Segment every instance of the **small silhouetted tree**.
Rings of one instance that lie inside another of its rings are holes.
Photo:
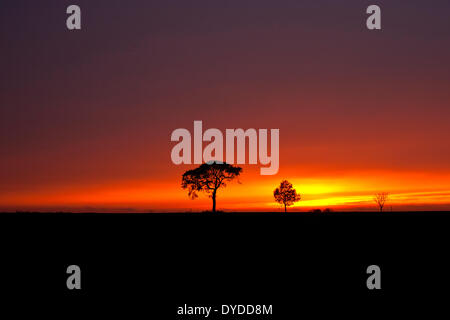
[[[383,192],[375,194],[373,200],[375,201],[379,208],[380,212],[382,212],[385,204],[389,198],[389,193],[385,192]]]
[[[293,187],[292,184],[287,181],[288,180],[283,180],[280,184],[280,186],[275,189],[273,193],[274,195],[275,201],[283,205],[284,205],[285,213],[287,210],[287,206],[290,206],[301,199],[300,193],[299,195]]]
[[[219,188],[226,186],[226,182],[230,181],[239,176],[242,171],[241,167],[231,165],[226,163],[216,162],[212,162],[208,163],[205,163],[194,169],[185,172],[182,177],[182,188],[188,190],[189,196],[193,199],[198,197],[197,193],[202,191],[208,194],[212,198],[213,202],[212,211],[216,213],[216,195]]]

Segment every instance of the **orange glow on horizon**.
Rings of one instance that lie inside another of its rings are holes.
[[[308,211],[312,209],[321,209],[330,208],[335,211],[377,210],[373,197],[375,192],[385,191],[390,193],[390,199],[384,210],[400,210],[450,210],[450,175],[410,172],[393,172],[369,171],[328,177],[298,177],[293,173],[285,175],[293,177],[288,179],[302,196],[302,200],[290,207],[290,211]],[[198,199],[194,200],[189,199],[186,191],[181,189],[180,181],[172,182],[162,181],[125,181],[120,183],[90,186],[62,187],[34,190],[29,192],[4,194],[0,196],[0,208],[6,211],[11,210],[64,211],[135,211],[139,212],[162,211],[210,211],[211,201],[205,194],[200,194]],[[232,182],[225,188],[218,191],[218,210],[233,211],[281,211],[281,206],[274,202],[272,192],[283,178],[275,176],[260,176],[250,170],[239,178],[240,183]]]

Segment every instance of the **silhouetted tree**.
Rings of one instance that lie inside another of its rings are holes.
[[[229,164],[220,162],[209,162],[201,165],[197,168],[185,172],[182,177],[182,189],[188,189],[188,193],[191,198],[194,199],[198,197],[197,193],[202,191],[210,195],[213,201],[212,211],[216,213],[216,198],[217,190],[221,187],[226,187],[226,182],[232,180],[242,172],[242,168],[237,166],[233,166]]]
[[[379,207],[381,213],[383,210],[383,208],[386,202],[389,198],[389,193],[385,192],[383,192],[375,194],[373,199],[377,204]]]
[[[298,195],[296,191],[293,187],[292,184],[287,181],[288,180],[283,180],[280,184],[280,186],[275,189],[273,194],[274,194],[275,201],[279,203],[284,205],[285,211],[286,213],[287,209],[287,206],[290,206],[301,199],[301,197],[299,193]]]

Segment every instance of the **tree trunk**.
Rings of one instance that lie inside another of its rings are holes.
[[[216,212],[216,191],[215,189],[212,195],[212,197],[213,203],[212,212]]]
[[[285,214],[287,211],[286,204],[284,205],[285,209]]]

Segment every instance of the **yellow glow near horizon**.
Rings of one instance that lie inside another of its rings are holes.
[[[375,207],[373,200],[373,194],[380,191],[385,191],[390,193],[389,205],[443,205],[450,204],[450,185],[448,176],[439,175],[408,173],[381,173],[365,172],[365,173],[335,177],[309,178],[295,177],[288,179],[302,196],[302,200],[292,206],[297,210],[315,208],[324,209],[328,207],[344,209],[354,207]],[[209,210],[211,200],[204,194],[200,194],[198,199],[193,201],[188,198],[186,191],[181,189],[178,182],[170,183],[166,181],[153,182],[143,181],[128,181],[120,183],[87,187],[58,188],[34,191],[26,193],[4,194],[0,196],[0,205],[7,206],[25,208],[31,207],[36,208],[50,206],[69,208],[92,207],[97,208],[133,208],[137,210]],[[273,191],[279,184],[282,178],[267,177],[256,175],[249,175],[240,183],[232,182],[218,192],[218,208],[226,210],[246,211],[251,210],[258,211],[277,210],[281,207],[273,200]]]

